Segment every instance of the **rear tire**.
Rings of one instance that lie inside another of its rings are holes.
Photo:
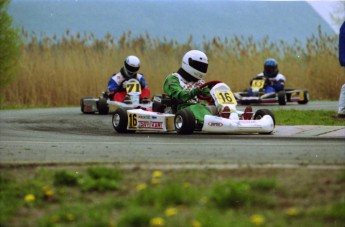
[[[260,109],[256,111],[254,115],[254,118],[252,119],[256,120],[260,120],[263,116],[267,115],[271,116],[272,120],[273,118],[274,127],[275,125],[276,124],[274,115],[270,110],[266,109]],[[270,134],[274,131],[270,132],[264,133],[258,133],[261,134]]]
[[[119,133],[133,133],[136,131],[134,130],[127,130],[128,120],[127,112],[126,110],[121,108],[117,108],[112,117],[112,124],[115,131]]]
[[[101,115],[105,115],[109,113],[109,108],[107,102],[108,101],[104,98],[99,98],[99,101],[97,102],[97,106],[99,114]]]
[[[181,109],[183,110],[180,110],[176,113],[174,121],[175,127],[176,130],[178,134],[192,134],[195,128],[195,117],[191,110],[185,109]]]
[[[298,104],[307,104],[309,100],[309,92],[308,91],[304,91],[304,100],[298,101]]]
[[[277,93],[278,97],[278,101],[279,105],[286,105],[287,99],[285,91],[281,91]]]

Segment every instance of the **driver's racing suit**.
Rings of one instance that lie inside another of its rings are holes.
[[[107,91],[110,98],[112,100],[120,102],[123,102],[126,96],[126,88],[125,90],[124,82],[130,79],[125,77],[125,73],[123,68],[121,68],[120,72],[117,73],[112,75],[109,80],[108,85]],[[141,88],[141,92],[140,99],[144,98],[149,99],[150,97],[150,91],[148,87],[145,79],[143,75],[139,73],[137,73],[134,79],[136,79],[140,82]]]
[[[172,73],[166,77],[164,82],[163,87],[164,92],[168,95],[174,100],[178,102],[177,110],[185,109],[189,109],[194,114],[195,118],[199,124],[203,124],[205,115],[211,115],[211,113],[206,105],[199,102],[199,100],[197,97],[197,93],[201,90],[197,88],[206,82],[201,80],[194,82],[189,82],[183,78],[180,74],[176,73]],[[209,88],[205,87],[202,91],[202,93],[209,94]]]
[[[273,92],[278,92],[284,90],[284,87],[286,80],[285,76],[280,73],[279,73],[274,77],[268,77],[264,76],[264,73],[259,73],[256,77],[251,80],[250,85],[254,79],[262,79],[262,78],[266,79],[265,87],[264,88],[264,92],[265,94]],[[253,92],[251,88],[250,88],[248,92],[248,95],[251,96],[253,95]]]

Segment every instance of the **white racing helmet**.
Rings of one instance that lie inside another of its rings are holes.
[[[206,74],[208,66],[208,59],[206,55],[206,54],[198,50],[191,50],[184,55],[182,61],[182,69],[197,79],[202,79]]]
[[[135,76],[135,75],[138,71],[140,67],[140,61],[138,57],[131,55],[126,58],[124,62],[124,70],[126,74],[126,76],[131,77]]]

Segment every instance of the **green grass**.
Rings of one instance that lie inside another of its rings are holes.
[[[337,126],[345,126],[345,119],[338,118],[337,115],[337,111],[315,110],[308,110],[304,111],[296,110],[274,110],[272,111],[275,117],[277,126],[278,125],[314,125]]]
[[[210,169],[196,170],[151,170],[138,168],[130,169],[120,169],[115,166],[93,166],[85,165],[60,167],[56,166],[8,166],[2,165],[0,176],[0,226],[166,226],[217,226],[221,227],[228,226],[340,226],[345,220],[344,210],[345,186],[345,169],[331,169],[327,170],[302,168],[292,169],[258,169],[246,168],[227,170]],[[82,183],[84,179],[102,180],[101,187],[86,191]],[[113,181],[117,183],[117,187],[109,187],[103,185],[112,185]]]

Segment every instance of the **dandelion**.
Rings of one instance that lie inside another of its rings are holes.
[[[299,214],[299,210],[297,208],[291,207],[293,208],[290,208],[286,210],[286,214],[289,216],[298,216]]]
[[[150,221],[150,226],[153,227],[161,227],[165,225],[165,220],[163,218],[159,217],[154,217],[156,218],[152,218]]]
[[[44,192],[44,196],[48,198],[52,197],[54,194],[54,192],[50,187],[46,186],[42,188],[43,192]]]
[[[251,223],[256,226],[259,226],[264,224],[265,220],[264,216],[257,214],[255,214],[251,216],[250,219]]]
[[[168,217],[175,216],[178,212],[177,208],[171,207],[169,209],[168,207],[165,211],[165,215]]]
[[[153,172],[152,175],[153,178],[159,178],[164,174],[160,171],[157,170]]]
[[[25,202],[30,203],[35,201],[35,196],[32,194],[27,194],[24,198]]]
[[[195,220],[193,220],[192,223],[192,227],[202,227],[201,223],[199,221]]]
[[[141,191],[147,188],[147,185],[144,183],[140,183],[142,184],[138,184],[136,187],[136,190],[139,191]]]

